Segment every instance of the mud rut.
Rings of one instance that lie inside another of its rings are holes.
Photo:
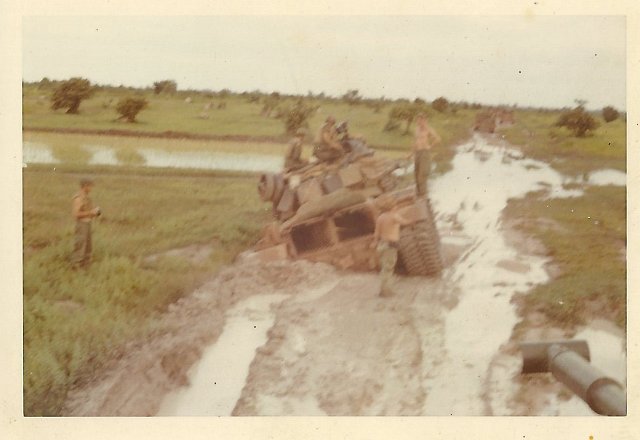
[[[514,325],[518,322],[511,298],[545,279],[544,262],[522,238],[516,249],[513,237],[501,222],[501,212],[509,197],[517,197],[540,187],[538,182],[545,182],[546,188],[558,189],[563,180],[549,169],[477,137],[459,148],[452,171],[432,181],[430,190],[442,241],[445,269],[441,278],[400,278],[395,298],[379,298],[376,274],[343,272],[325,265],[306,262],[280,262],[267,265],[238,264],[222,271],[216,278],[173,306],[147,341],[131,345],[125,358],[115,360],[107,372],[89,385],[70,394],[66,412],[72,415],[167,415],[166,394],[187,390],[203,352],[215,345],[225,326],[225,312],[244,301],[260,295],[280,295],[270,308],[269,329],[253,327],[265,335],[246,366],[238,366],[242,379],[229,394],[226,413],[209,412],[213,415],[259,415],[500,415],[532,413],[531,403],[518,402],[518,355],[508,342]],[[203,400],[225,386],[213,365],[208,383],[205,375],[206,392],[192,398]],[[250,306],[240,312],[251,322],[253,313]],[[229,357],[233,356],[233,343],[241,347],[244,341],[231,339]]]

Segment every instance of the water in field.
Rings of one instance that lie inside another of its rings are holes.
[[[245,154],[239,153],[211,152],[205,151],[168,151],[160,149],[146,148],[141,148],[133,151],[139,155],[143,160],[138,166],[144,167],[213,170],[260,172],[279,172],[283,165],[283,157],[274,155],[249,153]],[[23,163],[27,166],[31,164],[58,164],[63,163],[54,156],[52,148],[44,143],[25,141],[23,145]],[[90,157],[87,163],[91,165],[103,165],[116,166],[129,165],[119,161],[114,148],[102,145],[84,145],[83,149],[90,153]]]

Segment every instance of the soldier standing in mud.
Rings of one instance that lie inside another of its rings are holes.
[[[341,157],[346,153],[338,139],[338,135],[335,125],[336,119],[332,116],[328,116],[323,126],[322,126],[314,143],[314,149],[313,153],[320,161],[330,161]]]
[[[75,269],[88,266],[91,261],[92,246],[91,235],[91,223],[94,218],[100,215],[101,212],[99,207],[94,208],[89,196],[94,184],[93,180],[88,178],[84,178],[80,180],[80,191],[74,195],[72,201],[72,214],[76,222],[73,254],[71,258],[72,266]]]
[[[284,166],[287,171],[295,170],[303,167],[307,165],[308,161],[301,158],[303,141],[306,134],[304,129],[298,129],[295,134],[294,138],[290,140],[288,147],[285,157],[285,162]]]
[[[423,112],[417,115],[416,123],[415,140],[413,144],[412,154],[414,157],[414,171],[416,186],[416,191],[418,196],[422,196],[426,195],[427,189],[427,181],[431,166],[431,153],[432,145],[441,142],[441,138],[433,128],[429,126],[426,116]]]
[[[370,246],[376,249],[379,258],[380,268],[380,278],[381,284],[379,296],[383,297],[389,297],[395,295],[392,287],[394,280],[394,272],[398,255],[398,246],[400,235],[400,227],[410,223],[410,222],[399,214],[397,205],[389,201],[382,207],[385,211],[377,217],[373,241]]]

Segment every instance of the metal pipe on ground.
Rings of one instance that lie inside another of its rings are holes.
[[[577,395],[588,404],[593,411],[600,415],[621,416],[626,415],[626,393],[623,386],[590,364],[590,356],[588,344],[583,340],[560,340],[545,342],[521,343],[520,347],[523,357],[522,374],[542,372],[551,372],[556,379],[566,385]]]

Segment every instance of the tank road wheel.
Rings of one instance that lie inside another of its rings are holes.
[[[399,256],[404,267],[409,275],[432,276],[438,275],[442,270],[442,263],[440,251],[440,241],[429,202],[427,201],[429,209],[430,217],[419,222],[403,227],[399,243]]]

